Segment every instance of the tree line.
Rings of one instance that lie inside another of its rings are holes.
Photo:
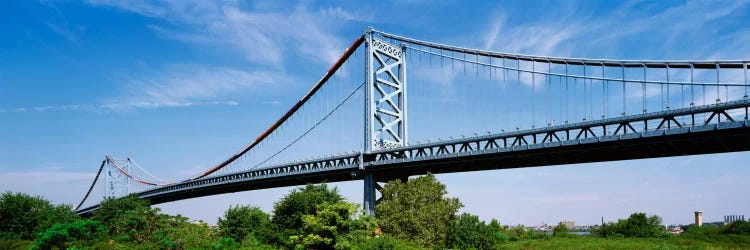
[[[229,208],[213,227],[203,223],[192,223],[187,217],[162,214],[158,208],[152,208],[148,202],[133,195],[118,199],[106,199],[90,217],[82,218],[75,214],[68,205],[54,205],[42,198],[18,193],[4,193],[0,198],[0,249],[221,249],[483,249],[501,248],[509,243],[567,237],[574,237],[563,224],[556,226],[551,234],[528,229],[522,225],[513,227],[502,225],[495,218],[488,223],[471,214],[458,212],[463,206],[457,198],[447,197],[447,188],[430,174],[402,182],[398,180],[390,181],[381,189],[382,199],[376,206],[377,218],[364,215],[357,204],[345,200],[336,189],[323,184],[305,186],[293,190],[275,203],[270,214],[252,205],[234,205]],[[593,237],[614,238],[650,238],[669,237],[658,216],[635,213],[628,218],[605,224],[592,230]],[[685,235],[696,237],[718,234],[750,235],[750,223],[738,221],[721,228],[687,228]]]

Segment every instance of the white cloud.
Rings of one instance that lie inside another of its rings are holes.
[[[79,39],[77,39],[77,35],[69,29],[68,30],[67,24],[63,24],[47,23],[47,25],[50,29],[51,30],[71,42],[75,42]]]
[[[644,46],[638,51],[659,56],[686,56],[694,58],[665,58],[669,59],[716,59],[738,56],[736,47],[726,46],[726,42],[733,43],[747,40],[748,36],[742,30],[722,32],[723,26],[714,24],[746,8],[749,2],[739,1],[729,3],[709,1],[690,1],[658,11],[652,11],[643,6],[651,3],[634,1],[625,4],[612,13],[603,12],[593,15],[581,10],[575,6],[563,6],[563,14],[550,17],[543,17],[532,22],[518,24],[508,27],[507,21],[516,18],[502,13],[495,17],[485,29],[485,48],[505,52],[548,56],[583,57],[588,55],[617,56],[614,52],[624,48],[627,42],[638,42]],[[697,50],[678,50],[677,45],[696,45]],[[709,35],[727,33],[726,37],[711,36]],[[744,54],[750,51],[747,45],[743,45]]]
[[[261,65],[282,68],[289,60],[298,60],[299,54],[318,63],[329,64],[334,62],[343,51],[346,42],[333,34],[340,25],[338,21],[359,21],[368,19],[359,15],[355,15],[339,7],[318,10],[310,10],[304,5],[299,5],[290,11],[287,7],[282,10],[252,9],[248,11],[235,2],[183,1],[128,1],[90,0],[90,4],[112,7],[149,17],[168,21],[170,28],[163,25],[153,25],[149,26],[155,33],[163,37],[214,49],[228,48],[239,52],[249,61]]]
[[[121,80],[125,86],[122,94],[115,103],[124,103],[128,106],[145,107],[156,107],[165,106],[169,107],[184,106],[191,106],[197,103],[221,105],[237,105],[234,101],[227,100],[215,101],[218,99],[236,92],[259,86],[287,83],[289,81],[286,76],[269,71],[246,71],[228,68],[203,65],[171,65],[151,73],[128,76]]]
[[[159,36],[193,45],[207,51],[227,51],[252,63],[253,70],[242,70],[210,65],[172,65],[152,73],[118,80],[126,86],[119,96],[114,97],[114,104],[105,104],[105,108],[136,108],[193,106],[197,103],[209,101],[227,104],[227,97],[234,93],[260,85],[291,83],[285,68],[289,65],[304,62],[328,66],[338,59],[347,44],[335,34],[335,30],[345,21],[360,21],[367,20],[366,16],[352,13],[340,7],[334,7],[311,10],[304,3],[292,8],[274,8],[272,4],[243,5],[233,1],[221,2],[197,1],[133,1],[89,0],[92,5],[114,8],[163,21],[162,23],[147,25],[149,29]]]
[[[100,112],[119,111],[133,109],[145,109],[168,108],[186,107],[209,106],[236,106],[240,104],[239,102],[231,100],[226,101],[214,101],[192,102],[152,102],[144,101],[124,103],[111,103],[96,105],[70,105],[48,106],[26,107],[15,108],[10,111],[14,113],[35,112],[62,111],[79,111]],[[0,113],[11,113],[4,110],[0,110]]]

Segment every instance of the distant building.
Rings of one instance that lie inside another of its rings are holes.
[[[681,234],[683,231],[681,227],[677,226],[670,226],[672,227],[668,227],[667,232],[674,235]]]
[[[563,224],[564,225],[570,230],[574,229],[576,225],[575,222],[576,221],[564,221],[566,220],[559,222],[559,224]]]
[[[703,212],[701,211],[696,211],[694,212],[695,218],[695,225],[699,227],[702,226],[702,216]]]
[[[745,221],[744,215],[727,215],[725,216],[724,217],[724,224],[728,224],[737,221]]]

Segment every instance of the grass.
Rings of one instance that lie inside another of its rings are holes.
[[[501,245],[497,249],[750,249],[750,236],[730,235],[713,235],[713,236],[700,238],[681,236],[675,236],[664,238],[602,238],[590,236],[555,237],[544,240],[528,240]]]

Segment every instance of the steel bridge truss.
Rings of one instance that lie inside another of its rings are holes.
[[[585,122],[512,132],[435,142],[396,149],[375,151],[373,155],[374,160],[366,163],[370,166],[383,165],[484,154],[491,154],[586,144],[615,141],[621,141],[640,138],[693,133],[745,127],[748,127],[748,107],[750,107],[750,100],[746,99],[730,102],[635,115]]]
[[[376,201],[375,192],[379,189],[378,182],[394,179],[405,180],[407,175],[386,176],[375,174],[380,168],[397,167],[403,169],[410,169],[405,165],[440,160],[455,159],[485,155],[498,155],[529,152],[540,150],[590,145],[595,146],[603,143],[663,137],[675,135],[750,128],[748,113],[750,106],[750,99],[731,102],[629,116],[528,130],[504,133],[408,146],[401,148],[375,151],[370,154],[356,153],[285,164],[273,167],[234,173],[178,183],[173,185],[158,187],[138,193],[143,198],[150,199],[154,204],[176,200],[244,190],[306,184],[313,178],[317,180],[330,182],[350,180],[365,180],[365,191],[370,193],[369,200],[373,206],[365,207],[366,211],[373,212]],[[82,214],[95,210],[99,206],[93,206],[77,211]],[[491,169],[504,168],[501,163],[496,163]],[[248,186],[253,183],[266,186]],[[118,165],[123,163],[109,160]],[[700,145],[708,148],[712,145]]]
[[[406,145],[407,136],[406,115],[406,82],[405,47],[397,47],[373,36],[372,31],[365,32],[367,46],[366,71],[366,100],[365,151],[400,147]]]
[[[131,178],[127,173],[131,170],[131,163],[130,159],[116,159],[106,155],[105,190],[104,198],[117,198],[126,196],[130,194]]]
[[[346,169],[357,169],[359,166],[359,154],[344,155],[306,161],[295,162],[273,167],[240,172],[196,180],[183,182],[173,185],[149,190],[141,193],[142,197],[147,197],[165,192],[182,191],[216,185],[220,185],[235,182],[240,182],[299,175],[324,172],[326,171]]]

